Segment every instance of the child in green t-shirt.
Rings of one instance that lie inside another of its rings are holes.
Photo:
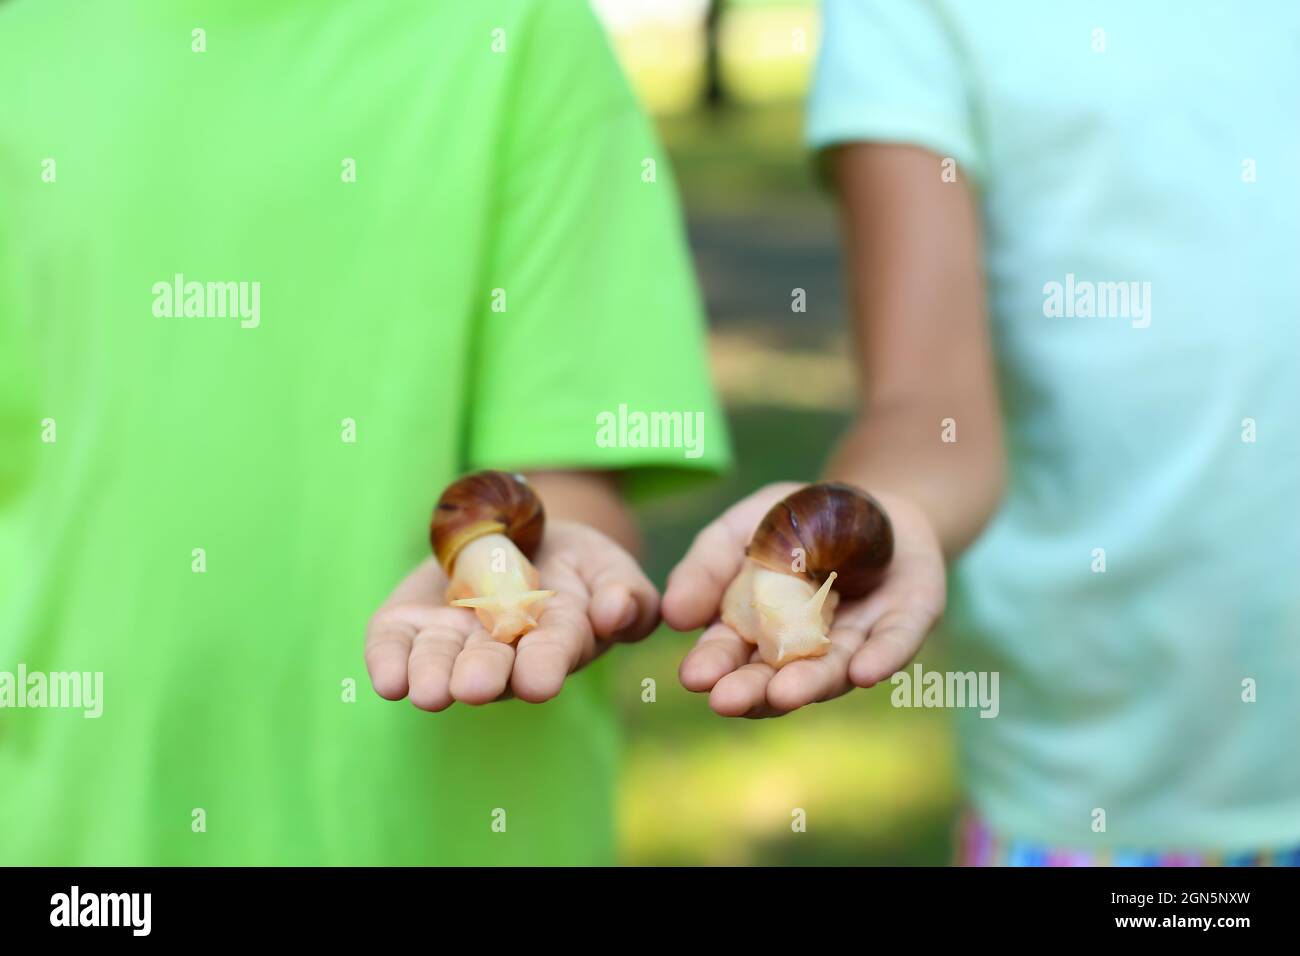
[[[103,712],[92,719],[51,709],[0,708],[0,864],[362,864],[605,863],[612,860],[616,729],[598,673],[567,676],[616,640],[643,636],[655,620],[657,597],[630,555],[636,538],[619,490],[668,469],[717,470],[726,460],[725,438],[704,368],[700,315],[667,164],[586,3],[543,0],[429,4],[248,0],[75,4],[66,0],[11,0],[0,7],[0,356],[0,672],[101,674]],[[517,646],[473,644],[453,659],[470,611],[436,612],[441,584],[428,556],[427,523],[440,490],[459,474],[484,467],[529,472],[550,516],[539,560],[544,585],[562,592],[547,619]],[[599,422],[621,408],[702,415],[705,439],[691,448],[599,441]],[[360,638],[373,614],[367,659],[379,693],[418,705],[392,704],[369,692]]]

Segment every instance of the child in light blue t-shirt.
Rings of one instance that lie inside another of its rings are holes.
[[[1300,843],[1300,407],[1300,5],[1281,0],[1253,5],[1181,2],[1050,4],[1027,0],[827,0],[822,52],[808,118],[809,140],[817,150],[852,143],[907,144],[933,153],[935,189],[964,178],[975,197],[984,240],[984,270],[1008,461],[1005,496],[988,528],[953,568],[947,600],[953,650],[965,667],[1000,671],[1000,710],[995,720],[959,710],[961,753],[971,810],[961,852],[969,863],[1123,860],[1250,860]]]
[[[826,475],[870,490],[893,520],[895,557],[877,591],[838,606],[826,655],[772,670],[726,625],[714,623],[682,664],[681,680],[725,716],[771,716],[883,682],[907,665],[944,610],[957,674],[998,675],[996,706],[956,709],[968,806],[958,858],[974,864],[1297,862],[1300,831],[1300,353],[1300,4],[1100,0],[1086,5],[1029,0],[827,0],[821,53],[808,117],[809,138],[840,197],[861,391],[860,413],[831,460]],[[704,530],[668,583],[663,614],[678,629],[708,624],[760,518],[795,485],[763,487]]]

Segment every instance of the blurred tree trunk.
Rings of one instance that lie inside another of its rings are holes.
[[[719,109],[726,105],[726,95],[721,75],[719,44],[719,25],[725,0],[710,0],[705,22],[706,42],[706,85],[705,94],[707,106],[711,109]]]

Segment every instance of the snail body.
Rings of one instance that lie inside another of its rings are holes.
[[[782,499],[768,512],[753,535],[741,571],[727,588],[722,601],[722,621],[749,643],[757,645],[762,660],[777,669],[794,660],[824,656],[830,648],[828,633],[839,600],[862,597],[879,583],[893,555],[893,533],[887,516],[875,500],[859,489],[838,482],[809,485]]]
[[[537,626],[542,604],[556,592],[539,589],[539,575],[531,560],[541,542],[545,519],[541,501],[521,476],[495,471],[483,471],[460,478],[444,491],[435,509],[429,534],[435,555],[450,579],[445,597],[452,606],[471,608],[494,640],[510,644]]]

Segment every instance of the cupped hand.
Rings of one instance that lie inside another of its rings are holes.
[[[710,707],[721,716],[766,717],[782,715],[809,704],[838,697],[854,687],[870,687],[908,665],[943,612],[946,599],[946,577],[942,550],[928,519],[913,503],[894,495],[874,495],[892,522],[895,554],[880,585],[865,597],[839,604],[828,636],[832,644],[825,656],[795,661],[777,670],[762,661],[756,648],[718,620],[723,593],[741,568],[750,538],[771,506],[803,485],[785,482],[766,486],[736,504],[697,535],[687,554],[670,574],[663,601],[664,620],[681,632],[707,627],[679,668],[680,681],[690,692],[708,692]]]
[[[482,704],[511,697],[539,703],[558,695],[566,677],[604,652],[613,642],[640,640],[658,626],[659,594],[631,555],[602,533],[580,523],[558,520],[549,523],[534,562],[540,575],[540,587],[557,592],[544,605],[537,627],[511,645],[492,640],[471,610],[448,606],[444,598],[448,579],[433,557],[421,563],[396,589],[369,621],[364,656],[372,683],[379,696],[396,701],[408,696],[417,708],[440,712],[455,702]]]

